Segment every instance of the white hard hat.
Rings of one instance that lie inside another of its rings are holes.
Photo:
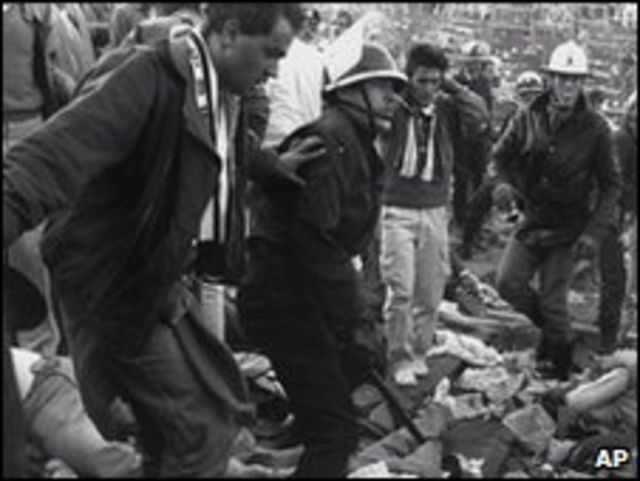
[[[552,53],[548,66],[542,68],[543,70],[550,73],[556,73],[570,75],[579,75],[584,76],[589,75],[587,56],[583,48],[573,41],[569,41],[557,47]]]
[[[472,61],[489,61],[491,57],[491,49],[488,43],[480,40],[473,40],[464,43],[461,47],[461,55],[465,60]]]
[[[532,92],[542,92],[544,86],[543,81],[539,74],[534,71],[529,70],[523,72],[518,76],[515,87],[517,92],[521,93]]]

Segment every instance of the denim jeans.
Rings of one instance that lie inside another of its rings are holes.
[[[438,307],[443,297],[445,285],[450,272],[448,253],[447,211],[445,207],[418,209],[391,207],[384,207],[382,217],[382,272],[383,278],[389,289],[385,312],[389,360],[392,365],[424,354],[432,345],[438,314]]]
[[[31,370],[36,375],[23,403],[26,418],[31,436],[48,455],[61,459],[80,475],[95,477],[129,477],[141,474],[141,458],[132,446],[115,441],[111,442],[104,439],[88,416],[82,402],[71,364],[68,358],[42,358],[33,365]]]
[[[537,325],[542,328],[543,335],[549,342],[560,343],[569,342],[570,326],[568,307],[568,293],[573,271],[572,245],[547,248],[529,246],[519,241],[513,235],[506,246],[498,267],[497,286],[499,294],[518,311],[526,315]],[[531,285],[531,281],[537,272],[539,288],[535,290]]]

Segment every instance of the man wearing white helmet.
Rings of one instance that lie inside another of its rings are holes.
[[[608,230],[615,227],[615,213],[621,187],[620,173],[613,156],[611,132],[605,120],[588,106],[583,91],[583,84],[589,73],[585,52],[574,42],[568,42],[556,48],[545,71],[550,75],[550,88],[534,100],[530,106],[518,112],[506,131],[494,147],[493,155],[499,176],[512,188],[499,187],[501,193],[496,200],[499,205],[509,204],[517,193],[523,204],[524,218],[506,247],[498,269],[497,283],[500,295],[542,329],[542,339],[537,351],[540,369],[560,379],[567,379],[571,367],[572,355],[567,298],[575,255],[594,255],[599,241]],[[596,208],[590,209],[589,200],[595,182],[599,191]],[[539,287],[537,291],[529,285],[536,272],[539,276]],[[550,361],[546,366],[542,361]]]
[[[325,89],[327,107],[319,119],[301,128],[285,139],[280,149],[284,151],[312,136],[319,136],[326,144],[326,155],[299,170],[307,185],[300,190],[283,185],[261,186],[252,214],[254,220],[248,240],[248,274],[239,295],[240,312],[249,336],[269,357],[289,397],[296,421],[296,431],[301,436],[305,451],[297,467],[295,477],[340,477],[346,474],[348,457],[356,447],[358,436],[357,415],[349,394],[371,367],[370,349],[356,349],[364,308],[358,274],[351,260],[372,240],[380,211],[384,165],[374,146],[377,134],[390,128],[397,99],[396,91],[405,85],[405,76],[396,69],[394,61],[383,47],[364,43],[358,63],[334,80]]]

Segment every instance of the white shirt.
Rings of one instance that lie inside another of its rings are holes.
[[[313,121],[321,115],[322,108],[323,64],[322,56],[317,48],[302,41],[295,37],[288,52],[279,64],[277,77],[268,81],[266,85],[266,90],[270,103],[270,112],[265,135],[264,146],[273,147],[279,145],[285,137],[301,126]]]

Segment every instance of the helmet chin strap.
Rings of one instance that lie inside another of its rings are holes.
[[[376,133],[377,131],[375,123],[375,118],[376,114],[374,112],[367,92],[364,86],[365,85],[361,85],[359,89],[362,98],[363,98],[366,109],[369,128],[372,133]]]

